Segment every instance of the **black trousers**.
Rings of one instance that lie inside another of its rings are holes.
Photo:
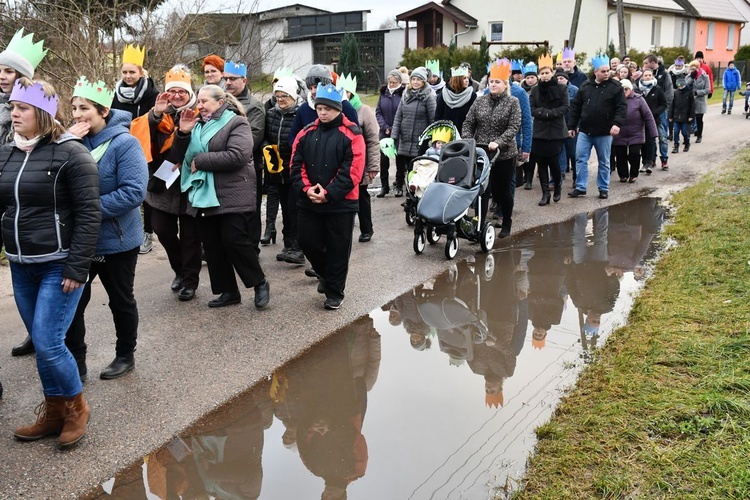
[[[612,148],[615,155],[617,172],[620,179],[629,178],[638,178],[640,163],[642,144],[637,145],[621,146],[613,146]]]
[[[248,212],[216,215],[203,217],[199,215],[197,219],[198,229],[205,253],[212,291],[215,294],[239,292],[235,275],[235,271],[247,289],[263,282],[265,276],[259,262],[251,232],[253,218],[260,220],[256,214]]]
[[[298,238],[300,247],[316,272],[322,277],[325,284],[325,294],[327,298],[340,299],[344,297],[344,292],[348,270],[352,244],[352,236],[355,213],[319,213],[303,208],[298,209]]]
[[[641,151],[642,155],[642,159],[643,165],[650,164],[653,166],[656,162],[658,148],[657,144],[658,138],[650,138],[646,137],[646,142],[643,146]]]
[[[549,191],[550,175],[555,186],[560,186],[562,180],[562,176],[559,161],[559,154],[551,156],[545,156],[535,155],[539,178],[543,193]]]
[[[296,192],[292,187],[291,183],[277,184],[275,186],[278,191],[279,203],[281,207],[283,226],[283,235],[284,247],[292,247],[297,238],[297,203]]]
[[[145,233],[153,233],[154,231],[152,223],[152,212],[153,208],[145,202],[142,204],[143,214],[143,229]]]
[[[505,160],[498,160],[491,166],[490,180],[491,190],[493,199],[497,204],[503,216],[503,225],[511,226],[514,203],[516,171],[516,158],[513,157]],[[489,196],[483,196],[481,211],[483,220],[488,213],[489,200]]]
[[[139,321],[137,305],[134,295],[134,279],[139,247],[131,250],[104,256],[104,262],[92,262],[88,278],[73,320],[66,334],[66,345],[78,363],[85,362],[87,347],[85,341],[86,330],[84,317],[86,308],[91,298],[91,283],[98,275],[109,299],[109,307],[112,313],[116,332],[116,356],[121,357],[132,356],[137,344],[137,333]]]
[[[156,209],[152,209],[152,218],[153,226],[161,244],[165,248],[170,265],[176,276],[182,277],[184,287],[197,289],[199,282],[199,276],[201,268],[201,258],[202,248],[196,218],[186,214],[180,215],[172,214]]]
[[[695,115],[695,121],[696,127],[695,134],[696,138],[701,138],[703,134],[704,120],[703,122],[704,114],[700,113],[701,114],[697,113]]]
[[[383,190],[390,191],[389,178],[389,172],[390,160],[381,150],[380,157],[380,176],[381,186]]]
[[[413,158],[405,155],[398,154],[396,158],[396,186],[403,188],[405,182],[406,172],[410,169]]]
[[[371,205],[371,197],[367,189],[367,185],[360,184],[359,189],[359,209],[358,213],[360,232],[362,234],[372,234],[373,232],[372,214]],[[367,173],[363,174],[367,176]]]
[[[256,180],[255,184],[256,192],[256,204],[255,211],[251,212],[252,216],[250,220],[250,232],[251,242],[256,253],[256,256],[260,254],[260,242],[262,231],[262,222],[260,216],[261,212],[262,196],[263,187],[262,184],[262,170],[257,168],[256,169]],[[260,165],[259,158],[255,158],[255,165]]]

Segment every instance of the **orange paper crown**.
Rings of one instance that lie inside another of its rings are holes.
[[[510,62],[506,59],[498,59],[491,65],[489,78],[492,79],[508,80],[511,72],[511,66]]]
[[[554,68],[554,62],[552,58],[549,54],[545,54],[541,56],[540,56],[538,60],[538,66],[541,70],[542,67]]]
[[[546,344],[546,338],[541,338],[543,339],[532,339],[532,343],[533,347],[540,350],[544,348]]]
[[[503,398],[503,392],[502,390],[498,392],[493,394],[486,394],[485,401],[486,405],[491,408],[495,408],[502,407],[504,403]]]
[[[171,83],[178,82],[185,83],[189,85],[192,83],[190,75],[183,70],[179,70],[175,71],[171,70],[166,73],[165,78],[165,85]]]

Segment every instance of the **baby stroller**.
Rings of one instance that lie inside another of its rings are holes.
[[[428,241],[432,245],[438,242],[441,235],[446,234],[445,257],[452,260],[459,250],[458,237],[479,243],[483,252],[487,253],[492,249],[495,239],[495,231],[493,226],[488,220],[483,220],[481,212],[481,199],[488,184],[491,162],[485,150],[478,147],[473,139],[453,141],[443,146],[435,181],[426,188],[423,196],[417,206],[417,217],[415,223],[413,247],[416,254],[422,254]],[[472,208],[475,215],[469,213]]]
[[[439,120],[429,125],[419,137],[418,156],[412,160],[409,171],[406,176],[406,201],[402,204],[405,214],[406,225],[413,226],[416,220],[416,211],[417,205],[427,186],[434,180],[438,167],[438,159],[432,156],[425,156],[430,146],[434,132],[441,129],[450,131],[450,137],[448,142],[460,139],[460,133],[451,120]]]

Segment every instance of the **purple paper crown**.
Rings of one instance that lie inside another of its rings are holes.
[[[562,58],[565,59],[575,59],[575,51],[574,49],[569,47],[565,47],[562,52]]]
[[[42,85],[38,83],[34,83],[28,87],[24,88],[19,79],[14,85],[9,101],[19,101],[36,107],[46,112],[55,118],[58,107],[58,99],[56,94],[51,97],[45,95]]]

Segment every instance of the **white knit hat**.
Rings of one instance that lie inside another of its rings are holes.
[[[273,91],[276,92],[282,92],[286,94],[295,99],[298,97],[298,89],[299,89],[297,80],[292,76],[286,76],[281,78],[274,84]]]

